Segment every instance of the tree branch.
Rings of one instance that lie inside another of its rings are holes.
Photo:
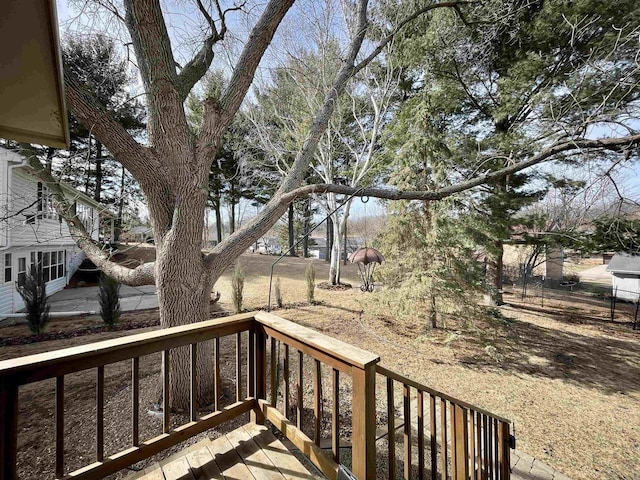
[[[291,191],[280,197],[279,201],[287,204],[298,199],[312,194],[331,193],[349,195],[360,191],[359,196],[364,197],[372,197],[391,200],[411,200],[436,201],[487,183],[490,183],[535,165],[551,160],[556,155],[560,153],[586,149],[593,150],[597,149],[621,152],[640,145],[640,133],[631,136],[593,140],[587,139],[578,139],[557,144],[547,148],[538,154],[527,160],[517,162],[509,166],[481,176],[433,191],[403,191],[392,188],[381,188],[377,187],[363,188],[330,184],[316,184],[303,186]]]
[[[255,72],[280,23],[293,4],[295,0],[270,0],[262,14],[252,30],[237,63],[227,87],[220,100],[220,108],[224,118],[229,123],[239,108],[254,78]]]
[[[211,30],[211,34],[204,39],[202,47],[188,63],[182,69],[178,75],[177,82],[177,88],[183,101],[185,101],[194,85],[205,75],[211,65],[214,58],[213,48],[215,44],[223,40],[227,31],[226,14],[233,11],[241,10],[244,6],[246,2],[244,2],[240,5],[223,10],[222,9],[218,0],[215,1],[220,23],[220,28],[218,28],[213,18],[203,4],[201,0],[195,0],[198,8],[204,17]]]
[[[56,211],[67,223],[71,236],[94,264],[106,274],[120,282],[130,286],[151,285],[155,284],[155,263],[147,263],[133,269],[122,266],[110,260],[109,256],[98,242],[91,238],[81,221],[74,212],[72,205],[66,197],[60,184],[42,165],[29,146],[24,146],[21,150],[32,173],[47,187],[54,197],[54,204]]]
[[[74,117],[88,129],[109,151],[120,163],[136,177],[144,175],[160,168],[155,159],[146,148],[139,144],[123,126],[92,96],[86,90],[69,72],[65,72],[66,100],[69,108]]]

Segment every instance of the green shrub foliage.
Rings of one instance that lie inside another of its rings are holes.
[[[33,265],[25,277],[24,285],[17,285],[17,289],[25,304],[29,329],[36,335],[43,333],[50,320],[49,310],[50,306],[47,298],[45,284],[42,267]]]
[[[119,298],[120,284],[114,279],[103,273],[100,275],[99,294],[100,313],[105,325],[109,328],[111,328],[118,323],[121,315],[121,310]]]

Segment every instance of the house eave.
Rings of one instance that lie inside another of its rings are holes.
[[[0,137],[25,142],[46,145],[58,148],[69,148],[69,130],[64,91],[64,81],[55,0],[6,0],[3,4],[3,14],[0,18],[0,42],[3,46],[0,53]]]

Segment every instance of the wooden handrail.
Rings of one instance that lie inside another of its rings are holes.
[[[404,384],[408,385],[416,389],[443,399],[456,404],[467,409],[473,410],[480,413],[491,417],[504,423],[511,424],[511,420],[508,419],[477,407],[464,401],[451,396],[408,378],[383,366],[378,364],[376,367],[376,372],[382,375]]]
[[[210,320],[182,326],[174,327],[68,348],[0,361],[0,380],[11,378],[11,382],[22,385],[121,361],[183,346],[252,329],[254,327],[253,314],[241,314],[219,319]]]
[[[314,330],[284,319],[266,312],[256,312],[255,319],[267,329],[267,334],[282,340],[289,345],[296,344],[303,345],[310,349],[323,354],[324,358],[316,358],[328,364],[335,363],[361,369],[380,361],[380,356],[346,343]],[[327,354],[333,361],[326,359]]]

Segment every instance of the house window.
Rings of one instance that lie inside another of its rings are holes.
[[[18,259],[18,263],[17,282],[19,286],[23,286],[25,284],[26,276],[26,257],[19,257]]]
[[[88,233],[92,233],[93,227],[93,209],[86,205],[81,203],[77,203],[75,208],[76,214],[83,224]]]
[[[12,278],[12,254],[10,253],[6,253],[5,255],[4,253],[3,270],[4,270],[3,277],[3,282],[6,283],[11,282]]]
[[[41,262],[44,280],[46,282],[52,281],[65,276],[65,258],[66,256],[65,251],[56,251],[52,252],[43,252],[42,254],[38,253],[39,259],[41,256]]]
[[[51,194],[48,188],[38,181],[37,188],[37,202],[38,218],[48,218],[53,219],[57,218],[57,214],[54,207]]]

